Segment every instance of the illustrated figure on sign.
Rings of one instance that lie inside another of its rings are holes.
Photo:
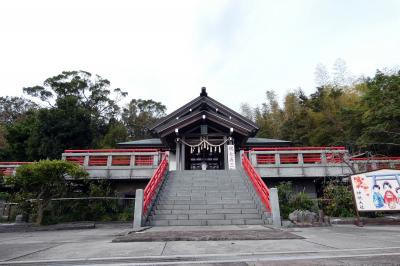
[[[378,185],[374,185],[373,188],[373,201],[376,208],[382,208],[384,205],[384,199],[380,192],[380,186]]]
[[[400,206],[400,187],[397,187],[396,190],[397,198],[397,202]]]
[[[390,209],[394,209],[396,208],[397,198],[396,196],[391,190],[392,187],[389,182],[384,182],[383,185],[383,190],[385,191],[384,198],[384,203],[387,204]]]

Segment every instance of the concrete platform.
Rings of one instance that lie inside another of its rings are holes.
[[[292,239],[302,239],[304,238],[286,231],[262,226],[240,226],[199,226],[195,227],[191,226],[175,226],[170,227],[156,227],[140,232],[132,232],[116,238],[111,242],[117,243],[118,242],[148,242],[171,241],[214,241],[237,240],[269,240]]]
[[[400,226],[367,226],[360,228],[353,225],[335,225],[330,227],[285,229],[288,232],[303,237],[302,239],[258,240],[200,241],[173,241],[113,243],[112,240],[123,232],[131,231],[131,225],[106,224],[96,225],[95,229],[60,231],[4,233],[0,235],[0,265],[38,265],[42,266],[67,265],[168,265],[252,265],[398,265],[400,260]],[[265,230],[260,226],[247,226],[247,230]],[[165,228],[154,228],[147,229],[150,232],[165,231]],[[227,230],[240,230],[240,227],[226,226]],[[203,230],[204,227],[194,227],[190,230]],[[207,227],[211,230],[218,230],[222,227]],[[174,227],[177,232],[185,227]]]

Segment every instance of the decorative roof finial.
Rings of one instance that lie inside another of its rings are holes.
[[[206,87],[202,87],[201,89],[201,93],[200,96],[207,96]]]

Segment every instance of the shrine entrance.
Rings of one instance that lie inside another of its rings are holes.
[[[209,139],[201,145],[197,146],[188,146],[191,145],[196,145],[199,141],[198,139],[188,140],[184,141],[190,145],[185,145],[184,168],[186,170],[220,170],[225,169],[225,153],[226,145],[218,145],[224,142],[224,138],[217,138],[215,139]],[[213,145],[207,145],[208,142]]]
[[[239,150],[234,148],[244,146],[248,138],[256,134],[258,127],[251,121],[208,96],[205,88],[202,88],[200,96],[160,120],[150,129],[155,135],[159,136],[162,143],[169,148],[171,152],[170,163],[170,169],[175,170],[214,170],[235,169],[235,152]]]

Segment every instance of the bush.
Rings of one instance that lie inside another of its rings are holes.
[[[101,221],[105,222],[110,221],[127,221],[133,219],[134,205],[134,201],[130,200],[127,202],[122,201],[119,199],[102,199],[101,197],[117,197],[116,193],[112,190],[111,183],[107,180],[100,180],[98,181],[90,181],[81,189],[86,192],[75,193],[72,197],[82,198],[87,197],[99,197],[101,198],[95,199],[63,200],[51,201],[47,209],[48,210],[45,215],[43,224],[50,224],[79,221]]]
[[[287,219],[290,213],[297,209],[298,210],[303,210],[316,211],[317,207],[315,203],[308,194],[303,191],[298,193],[293,192],[292,182],[288,181],[289,182],[282,182],[277,186],[280,208],[282,218]]]
[[[0,200],[3,201],[8,201],[10,197],[9,193],[5,192],[0,192]]]
[[[324,188],[323,193],[323,197],[320,201],[322,207],[325,213],[330,216],[337,217],[351,217],[355,215],[353,194],[351,188],[348,184],[339,183],[338,181],[333,180],[328,183]]]
[[[133,219],[133,214],[134,202],[130,202],[130,204],[126,205],[119,203],[117,199],[90,199],[84,200],[72,200],[52,201],[44,213],[43,224],[51,224],[81,221],[101,221],[105,222],[110,221],[129,221]]]

